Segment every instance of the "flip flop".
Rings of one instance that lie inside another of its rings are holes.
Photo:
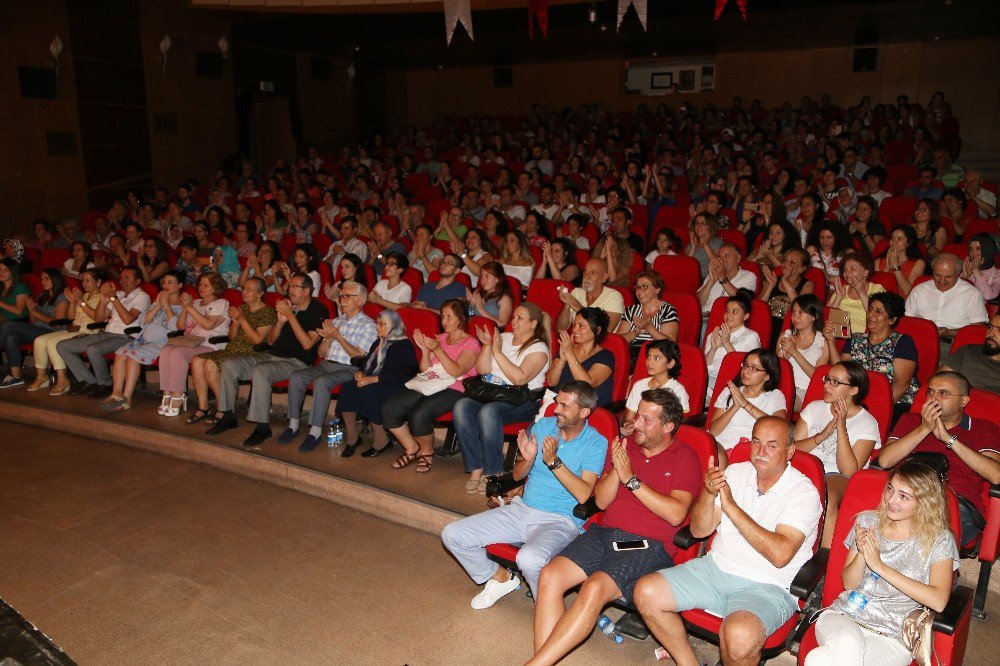
[[[99,404],[99,408],[103,411],[109,412],[118,411],[121,406],[128,403],[124,398],[120,399],[110,400]]]

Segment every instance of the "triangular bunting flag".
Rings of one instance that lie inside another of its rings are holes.
[[[549,0],[529,0],[529,12],[528,16],[529,22],[529,34],[533,39],[534,35],[534,26],[536,19],[541,30],[543,38],[547,38],[548,24]]]
[[[648,15],[648,0],[618,0],[617,23],[617,31],[619,31],[625,14],[630,5],[634,6],[644,31],[647,29]]]
[[[447,44],[450,45],[453,35],[458,23],[461,22],[469,35],[470,39],[474,39],[473,29],[471,15],[470,0],[443,0],[446,26]]]

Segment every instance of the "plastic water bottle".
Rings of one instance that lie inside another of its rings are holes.
[[[610,639],[619,644],[623,643],[623,637],[615,631],[615,623],[606,615],[602,614],[597,621],[597,627]]]
[[[873,584],[881,579],[874,571],[869,571],[868,575],[857,588],[851,592],[848,598],[847,603],[858,611],[862,611],[866,607],[869,602],[869,597],[860,591],[869,576]]]
[[[327,447],[335,450],[339,448],[344,438],[344,431],[339,419],[334,418],[328,422],[327,439]]]

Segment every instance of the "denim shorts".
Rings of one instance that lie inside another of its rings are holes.
[[[746,611],[758,617],[764,625],[766,634],[770,635],[782,626],[798,609],[797,601],[789,592],[775,585],[762,583],[723,572],[715,564],[710,554],[674,567],[660,570],[658,573],[666,578],[672,590],[678,611],[702,609],[724,618],[737,611]]]

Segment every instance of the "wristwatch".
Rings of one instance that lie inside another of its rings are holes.
[[[731,281],[727,278],[723,278],[718,281],[718,284],[723,285],[724,285],[730,282]]]
[[[959,438],[957,434],[952,434],[945,444],[947,449],[951,450],[955,444],[955,443],[959,441]]]
[[[563,462],[557,455],[551,463],[546,463],[546,465],[550,471],[554,472],[555,471],[563,466]]]
[[[638,479],[636,475],[634,475],[625,483],[625,487],[629,490],[634,493],[642,486],[642,482]]]
[[[110,296],[109,302],[112,303],[116,302],[118,300],[116,296],[112,296],[111,298]]]

